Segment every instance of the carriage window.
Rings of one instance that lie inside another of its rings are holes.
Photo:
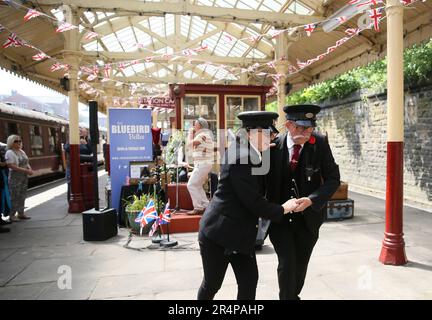
[[[48,128],[48,133],[49,151],[51,153],[55,153],[56,151],[56,147],[58,139],[56,130],[54,129],[56,128]]]
[[[7,126],[7,136],[14,134],[19,135],[19,133],[18,128],[16,123],[8,123]]]
[[[32,155],[36,156],[44,154],[43,153],[43,141],[41,133],[41,127],[37,126],[30,126],[30,139],[31,143]]]

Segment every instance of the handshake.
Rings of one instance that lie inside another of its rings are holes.
[[[282,205],[284,209],[284,214],[292,213],[295,212],[299,212],[303,211],[312,204],[312,201],[307,197],[303,197],[298,199],[294,198],[291,199],[287,201],[283,204]]]

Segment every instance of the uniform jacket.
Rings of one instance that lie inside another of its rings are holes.
[[[253,163],[259,163],[259,157],[253,148],[248,154],[249,145],[238,142],[231,144],[224,157],[224,163],[221,167],[220,178],[217,189],[209,205],[200,221],[200,233],[229,250],[235,251],[246,254],[253,254],[258,227],[258,218],[261,217],[275,221],[281,221],[283,216],[283,207],[277,204],[268,202],[263,196],[263,187],[262,189],[263,176],[254,175],[250,174],[253,167]]]
[[[340,177],[339,168],[334,159],[329,145],[324,136],[314,133],[315,143],[307,142],[303,146],[295,174],[293,174],[289,168],[289,160],[287,144],[287,132],[274,139],[275,145],[270,152],[270,170],[267,176],[267,197],[271,202],[283,204],[288,199],[286,189],[292,186],[284,184],[284,174],[289,174],[296,179],[297,186],[301,197],[309,197],[313,204],[303,212],[304,217],[307,227],[314,235],[318,236],[319,228],[323,222],[325,214],[325,206],[327,202],[340,185]],[[281,223],[285,223],[290,215],[286,215]],[[307,170],[309,170],[310,182],[308,178]]]

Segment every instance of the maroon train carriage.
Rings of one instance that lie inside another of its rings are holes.
[[[68,139],[69,130],[68,127],[68,121],[36,111],[29,110],[6,104],[0,102],[0,141],[6,143],[8,135],[16,134],[22,137],[23,145],[23,149],[29,157],[30,164],[35,173],[29,178],[29,185],[32,185],[43,178],[65,173],[65,165],[62,153],[62,146]]]

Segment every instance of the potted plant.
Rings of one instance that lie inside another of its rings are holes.
[[[136,222],[135,221],[135,220],[138,215],[147,204],[150,199],[150,195],[144,194],[140,195],[142,196],[131,195],[127,200],[122,200],[126,202],[125,211],[127,216],[126,223],[128,228],[130,228],[131,232],[135,233],[139,233],[140,229],[140,224]]]

